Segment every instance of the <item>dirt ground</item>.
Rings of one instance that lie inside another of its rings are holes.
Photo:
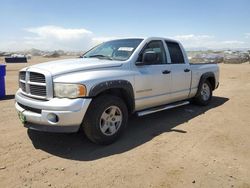
[[[6,84],[7,96],[5,100],[0,100],[0,187],[116,187],[141,188],[150,187],[205,187],[209,188],[220,187],[237,187],[246,188],[250,187],[250,63],[238,65],[221,64],[220,88],[214,92],[214,97],[210,105],[206,107],[201,107],[189,105],[139,118],[134,116],[130,118],[127,130],[121,139],[109,146],[100,146],[90,143],[83,134],[59,134],[45,133],[28,130],[24,128],[18,119],[14,106],[14,94],[18,87],[17,80],[18,70],[27,65],[21,64],[8,64],[7,69]],[[34,58],[30,61],[34,63],[45,61],[44,58]]]

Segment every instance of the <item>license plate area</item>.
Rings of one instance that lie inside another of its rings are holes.
[[[22,124],[25,124],[27,121],[25,115],[24,116],[23,112],[18,112],[18,116]]]

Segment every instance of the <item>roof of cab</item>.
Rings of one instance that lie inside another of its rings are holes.
[[[162,37],[156,37],[152,36],[150,37],[128,37],[122,38],[112,39],[115,40],[119,40],[130,39],[134,39],[149,40],[164,40],[168,41],[175,42],[179,43],[179,41],[173,39]]]
[[[164,40],[168,41],[175,42],[179,43],[179,41],[172,39],[164,37],[145,37],[144,40]]]

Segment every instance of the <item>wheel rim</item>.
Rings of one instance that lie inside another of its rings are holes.
[[[201,95],[203,100],[206,101],[210,98],[210,92],[211,94],[210,89],[210,88],[207,83],[203,83],[201,91]]]
[[[104,111],[101,116],[100,121],[100,126],[101,132],[105,135],[110,136],[115,134],[119,129],[121,125],[122,121],[122,113],[119,107],[115,106],[111,106],[104,110]]]

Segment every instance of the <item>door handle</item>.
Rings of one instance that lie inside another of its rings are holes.
[[[171,73],[171,71],[167,70],[162,71],[163,74],[167,74]]]
[[[190,69],[184,69],[184,72],[190,72]]]

